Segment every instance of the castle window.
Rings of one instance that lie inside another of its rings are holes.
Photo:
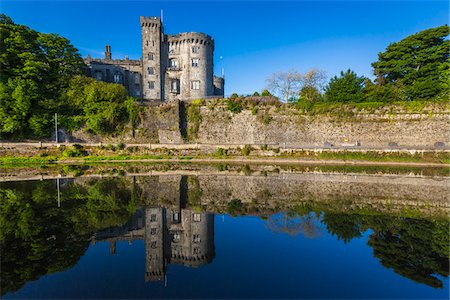
[[[179,220],[179,213],[173,212],[172,215],[172,221],[174,222],[178,222]]]
[[[121,77],[122,77],[120,73],[115,73],[114,76],[114,82],[117,83],[121,83],[122,79],[121,81]]]
[[[174,93],[179,93],[179,80],[175,79],[172,79],[171,82],[171,92]]]
[[[201,239],[200,240],[200,235],[198,234],[194,234],[193,237],[193,242],[196,243],[200,243]]]
[[[151,228],[150,233],[152,235],[156,235],[157,229],[155,228]]]
[[[140,84],[140,77],[138,73],[135,73],[134,80],[135,80],[135,84]]]
[[[151,214],[150,219],[151,222],[156,222],[156,214]]]
[[[148,60],[154,60],[154,56],[153,53],[148,53]]]
[[[153,75],[154,73],[154,68],[152,67],[148,67],[148,73],[149,75]]]
[[[148,84],[148,88],[150,89],[154,89],[155,87],[155,82],[153,81],[149,81]]]
[[[197,213],[194,213],[193,216],[193,220],[196,222],[200,222],[201,220],[201,214]]]
[[[174,234],[173,239],[174,242],[178,242],[180,240],[180,236],[181,238],[180,232],[176,231]]]
[[[193,58],[192,61],[192,67],[198,67],[199,63],[199,59],[197,58]]]
[[[150,245],[152,249],[158,248],[157,247],[157,242],[156,241],[152,241]]]
[[[169,62],[169,67],[174,68],[176,68],[178,65],[178,61],[175,59],[170,59]]]
[[[192,53],[198,53],[200,48],[199,46],[193,46],[192,49]]]
[[[200,249],[198,247],[194,247],[193,249],[193,253],[196,254],[200,254]]]
[[[200,81],[198,80],[194,80],[196,81],[191,81],[191,89],[194,90],[199,90],[200,88]]]

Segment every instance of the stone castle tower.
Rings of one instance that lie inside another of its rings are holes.
[[[210,36],[203,33],[197,33],[193,32],[170,35],[165,34],[162,22],[159,17],[141,17],[140,22],[142,37],[142,55],[141,60],[119,59],[112,59],[111,47],[107,45],[105,49],[105,57],[102,59],[86,57],[85,62],[89,67],[90,75],[98,80],[109,82],[119,83],[125,86],[131,96],[153,102],[183,100],[190,100],[200,98],[216,98],[224,96],[224,78],[213,75],[214,66],[213,62],[214,46],[214,39]]]
[[[219,96],[223,97],[224,91],[224,79],[213,75],[213,64],[214,42],[213,38],[208,35],[201,33],[184,33],[173,35],[166,35],[160,18],[156,17],[140,17],[140,22],[142,33],[142,43],[143,97],[148,100],[158,100],[163,101],[180,100],[184,100],[214,96]]]

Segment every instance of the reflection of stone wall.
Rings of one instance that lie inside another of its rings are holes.
[[[199,175],[195,181],[196,185],[188,184],[189,193],[198,195],[199,199],[197,205],[211,207],[213,202],[215,207],[226,208],[229,201],[238,199],[245,203],[256,205],[263,205],[267,208],[277,208],[284,209],[310,201],[325,203],[330,203],[345,210],[361,208],[373,209],[385,212],[396,212],[408,210],[419,210],[426,214],[432,214],[436,212],[447,213],[450,209],[448,198],[450,194],[450,178],[414,177],[394,175],[350,175],[330,173],[288,173],[270,174],[266,176],[244,176],[236,174],[220,175]],[[182,175],[178,176],[138,177],[142,190],[156,192],[149,197],[146,192],[144,199],[150,203],[160,203],[169,202],[178,195],[180,187],[179,183]]]
[[[217,203],[226,202],[233,199],[238,199],[245,203],[262,203],[266,202],[288,207],[292,204],[309,201],[330,202],[341,202],[349,208],[362,207],[380,209],[388,211],[396,211],[402,208],[422,208],[429,211],[435,209],[448,211],[450,207],[448,200],[450,193],[449,179],[440,179],[392,176],[321,174],[310,173],[286,174],[263,176],[199,176],[200,187],[202,191],[202,203],[209,203],[213,201]]]

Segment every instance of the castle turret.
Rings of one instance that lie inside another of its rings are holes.
[[[106,45],[105,48],[105,59],[107,60],[111,60],[112,58],[111,47],[110,45]]]
[[[142,33],[142,55],[143,77],[143,97],[148,100],[159,101],[164,99],[164,74],[166,62],[165,56],[164,37],[164,33],[161,19],[157,17],[144,17],[140,16],[140,21]]]
[[[213,76],[213,62],[214,40],[210,36],[203,33],[190,32],[167,36],[168,50],[168,55],[169,67],[166,73],[166,82],[171,82],[171,86],[166,83],[166,92],[170,87],[171,93],[166,95],[166,100],[183,100],[201,98],[214,95]],[[178,81],[180,85],[178,89],[176,89]]]

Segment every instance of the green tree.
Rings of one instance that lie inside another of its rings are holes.
[[[428,29],[409,36],[399,42],[390,44],[387,48],[385,52],[379,53],[377,62],[372,63],[376,77],[376,82],[380,85],[394,85],[398,84],[404,88],[403,92],[405,98],[409,100],[420,99],[434,99],[439,98],[448,99],[449,83],[448,79],[450,62],[450,56],[449,52],[450,42],[447,38],[450,31],[448,24],[439,27]]]
[[[261,94],[261,96],[266,97],[273,97],[273,95],[266,89],[264,89]]]
[[[79,76],[75,76],[70,82],[68,88],[62,96],[65,102],[71,105],[66,107],[73,117],[67,116],[65,120],[68,128],[77,129],[85,121],[88,129],[95,133],[100,134],[111,133],[119,130],[134,113],[133,105],[134,99],[128,96],[125,87],[119,84],[114,84],[96,81],[96,79]]]
[[[321,101],[322,97],[322,95],[318,89],[316,87],[312,86],[304,86],[300,91],[299,96],[299,100],[300,102],[304,102],[315,103]]]
[[[67,39],[54,34],[48,34],[40,33],[22,25],[15,24],[8,16],[1,14],[0,19],[0,137],[22,136],[32,134],[37,137],[48,135],[53,126],[52,117],[54,113],[67,114],[67,103],[61,101],[60,96],[68,84],[70,78],[84,72],[84,63],[78,52]]]
[[[360,102],[364,100],[364,96],[363,91],[365,79],[366,78],[358,76],[353,70],[348,69],[345,73],[342,70],[339,77],[335,76],[333,77],[325,88],[325,98],[327,102]]]

